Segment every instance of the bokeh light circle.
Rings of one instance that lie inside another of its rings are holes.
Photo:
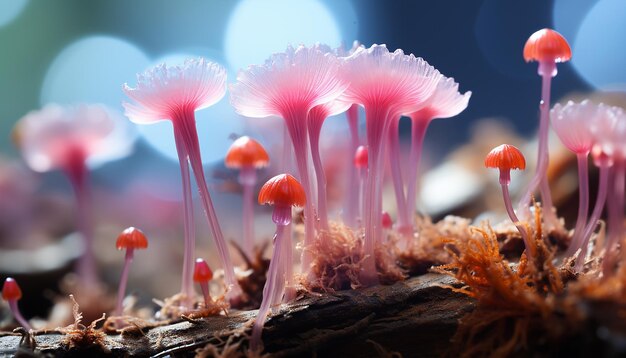
[[[3,1],[0,1],[0,27],[6,26],[16,19],[21,13],[29,2],[28,0],[7,0]]]
[[[626,72],[624,68],[626,63],[626,42],[624,38],[626,31],[626,1],[620,0],[603,0],[596,3],[582,20],[573,44],[573,52],[572,63],[577,72],[583,77],[586,82],[599,89],[626,90]]]
[[[64,48],[53,61],[46,74],[43,83],[40,96],[41,105],[51,102],[66,104],[81,102],[103,103],[119,111],[122,110],[121,103],[125,98],[122,88],[123,82],[134,83],[137,72],[147,67],[150,62],[148,57],[137,47],[126,41],[118,38],[106,36],[89,36],[81,39]]]
[[[242,0],[234,10],[228,23],[225,36],[225,54],[231,68],[235,70],[244,69],[251,64],[262,64],[272,53],[284,51],[288,44],[296,45],[303,44],[309,46],[318,42],[327,44],[333,47],[338,46],[342,40],[340,28],[334,16],[325,5],[316,0]]]

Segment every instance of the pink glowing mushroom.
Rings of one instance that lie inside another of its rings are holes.
[[[66,107],[50,104],[38,111],[30,112],[18,121],[15,128],[14,138],[27,164],[36,172],[46,172],[60,169],[70,180],[75,194],[77,206],[77,227],[82,236],[85,246],[83,254],[79,260],[77,269],[81,284],[88,287],[99,283],[95,260],[93,254],[93,226],[91,214],[89,179],[89,168],[94,168],[106,162],[126,156],[130,153],[133,141],[123,121],[102,105],[80,105],[73,107]]]
[[[344,95],[346,101],[363,105],[366,113],[366,134],[369,153],[368,165],[369,171],[367,177],[363,211],[365,232],[364,250],[365,258],[360,280],[364,285],[371,285],[378,282],[375,264],[375,247],[381,242],[382,236],[381,218],[382,212],[382,189],[383,161],[382,154],[387,143],[386,139],[390,123],[404,113],[410,113],[418,109],[424,101],[432,95],[439,78],[439,72],[422,59],[409,55],[405,55],[400,49],[390,54],[385,45],[373,45],[369,49],[359,48],[350,56],[346,58],[341,72],[350,84]]]
[[[340,62],[335,56],[322,50],[319,46],[308,47],[300,46],[296,48],[289,46],[284,53],[273,54],[263,65],[253,65],[239,72],[236,83],[231,86],[231,103],[239,114],[256,118],[278,116],[284,119],[293,147],[300,180],[308,198],[312,197],[313,189],[309,181],[307,119],[310,110],[316,106],[335,100],[346,90],[347,83],[338,76]],[[313,201],[308,200],[304,209],[305,229],[304,247],[309,247],[313,245],[315,237],[315,222]],[[304,249],[302,257],[302,272],[309,272],[311,260],[309,250]]]
[[[411,132],[411,144],[408,169],[409,169],[407,188],[407,200],[406,208],[410,211],[402,216],[411,218],[412,213],[416,210],[418,172],[424,139],[426,131],[431,121],[438,118],[449,118],[457,115],[467,108],[468,103],[472,93],[469,91],[462,94],[458,91],[459,84],[455,82],[453,78],[448,78],[442,75],[434,92],[421,109],[409,114],[412,123]],[[404,224],[411,224],[414,220],[411,221]]]
[[[238,179],[243,189],[243,211],[242,215],[243,225],[243,235],[244,249],[248,255],[252,255],[254,247],[254,238],[253,225],[254,221],[253,204],[253,190],[257,180],[256,170],[267,166],[269,162],[269,157],[264,147],[257,141],[247,136],[242,136],[233,142],[228,151],[225,160],[225,167],[239,169],[239,175]]]
[[[234,269],[229,253],[207,185],[202,163],[195,120],[195,111],[211,106],[219,101],[224,96],[226,89],[226,70],[221,66],[203,58],[187,59],[182,66],[168,66],[164,64],[158,65],[137,76],[137,88],[132,88],[124,83],[123,90],[135,103],[122,103],[131,121],[140,124],[149,124],[164,120],[170,120],[173,127],[182,176],[185,225],[185,243],[181,293],[186,296],[186,304],[190,305],[194,295],[192,279],[194,264],[195,237],[193,219],[193,208],[189,167],[191,166],[199,189],[201,201],[224,269],[226,283],[229,288],[228,297],[234,297],[239,294],[240,288],[235,278]]]
[[[123,301],[125,294],[127,284],[130,265],[134,257],[134,250],[141,249],[146,249],[148,246],[148,242],[144,233],[140,230],[133,227],[129,227],[122,232],[118,237],[116,241],[116,248],[119,250],[126,250],[125,259],[118,290],[117,302],[114,314],[119,317],[123,312]]]
[[[613,272],[619,250],[619,246],[624,234],[624,203],[626,176],[626,113],[623,108],[600,105],[598,115],[591,128],[594,135],[595,143],[592,152],[596,165],[600,164],[600,173],[602,177],[603,167],[609,171],[606,190],[607,222],[607,239],[605,243],[605,255],[602,263],[603,275],[608,276]],[[596,207],[585,231],[583,245],[587,243],[602,210],[597,208],[598,212],[596,217]],[[600,187],[598,194],[599,198],[605,195]],[[600,186],[604,178],[600,177]],[[587,248],[582,246],[583,251]]]
[[[7,277],[3,285],[2,290],[2,296],[9,304],[10,309],[16,321],[23,327],[28,330],[32,329],[30,325],[26,319],[22,315],[16,302],[22,298],[22,292],[17,282],[11,277]]]
[[[499,181],[501,186],[506,210],[510,218],[522,236],[526,249],[528,258],[532,260],[534,248],[530,243],[529,234],[519,220],[513,208],[508,188],[510,181],[510,170],[515,169],[525,170],[526,164],[525,159],[520,150],[513,145],[503,144],[492,149],[487,155],[484,162],[485,167],[499,169],[500,173]]]
[[[295,178],[288,174],[280,174],[268,180],[260,189],[258,199],[259,204],[268,204],[274,206],[272,219],[276,226],[276,231],[273,239],[274,249],[267,274],[267,279],[263,291],[263,298],[253,329],[250,345],[251,351],[259,351],[261,341],[261,332],[272,303],[278,302],[283,294],[286,280],[285,274],[287,265],[292,263],[284,259],[292,256],[288,251],[292,250],[291,245],[286,245],[282,242],[290,239],[285,234],[285,228],[291,222],[293,206],[303,207],[306,203],[306,194],[303,188]]]
[[[539,63],[538,73],[542,78],[542,90],[540,106],[540,122],[538,138],[539,142],[538,152],[537,167],[535,174],[519,203],[519,210],[526,212],[530,198],[539,185],[544,209],[544,216],[546,223],[554,227],[558,227],[558,221],[554,213],[550,191],[547,179],[547,170],[549,161],[548,142],[551,78],[557,75],[557,63],[566,62],[571,59],[571,49],[564,37],[556,31],[549,29],[543,29],[531,34],[524,47],[523,55],[526,62],[535,61]]]
[[[557,135],[565,147],[574,153],[577,157],[579,181],[579,205],[574,234],[573,238],[567,251],[566,256],[572,256],[580,246],[588,214],[589,200],[589,186],[587,157],[591,150],[594,143],[594,138],[591,130],[591,126],[595,119],[598,113],[598,106],[586,100],[582,102],[576,103],[570,101],[565,105],[556,104],[550,113],[552,126]]]

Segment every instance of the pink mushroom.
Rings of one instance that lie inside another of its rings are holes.
[[[421,103],[431,96],[437,84],[439,72],[422,59],[409,55],[405,55],[400,49],[390,54],[385,45],[373,45],[369,49],[359,48],[350,56],[345,59],[345,68],[342,72],[350,86],[344,95],[346,101],[363,105],[366,113],[366,134],[369,153],[368,174],[364,202],[364,218],[365,234],[364,251],[366,258],[363,263],[363,269],[360,280],[365,285],[376,284],[378,280],[375,264],[375,246],[380,243],[382,236],[381,218],[382,212],[382,198],[383,152],[387,144],[386,135],[391,121],[397,118],[403,113],[409,113],[419,108]]]
[[[340,62],[335,56],[322,50],[318,46],[308,47],[300,46],[296,48],[289,46],[285,52],[272,55],[263,66],[254,65],[238,73],[237,83],[231,86],[231,103],[239,114],[250,117],[260,117],[278,116],[284,119],[293,145],[299,177],[307,197],[312,197],[313,189],[309,181],[307,119],[310,110],[316,106],[329,102],[339,97],[346,89],[347,83],[338,76]],[[315,223],[313,201],[308,200],[304,209],[305,221],[305,248],[313,245],[315,237]],[[309,250],[304,249],[302,256],[302,272],[309,272],[311,260]]]
[[[30,112],[18,121],[15,128],[14,137],[25,161],[36,172],[46,172],[60,169],[70,180],[75,194],[77,206],[77,227],[83,239],[85,247],[83,254],[79,260],[77,269],[80,281],[83,286],[97,285],[99,281],[93,250],[93,228],[89,180],[89,168],[94,168],[106,162],[124,157],[130,153],[133,141],[123,122],[104,106],[84,104],[72,107],[67,107],[51,104],[37,111]]]
[[[235,278],[234,269],[229,253],[207,185],[202,163],[195,120],[195,111],[215,104],[224,96],[226,89],[226,72],[224,68],[203,58],[187,59],[182,66],[169,66],[162,64],[137,75],[137,87],[133,88],[124,83],[123,90],[136,103],[122,103],[131,121],[140,124],[149,124],[164,120],[170,120],[173,128],[183,181],[183,193],[185,225],[185,244],[181,292],[187,297],[186,304],[189,306],[194,295],[192,279],[194,264],[195,237],[193,219],[193,208],[189,164],[192,169],[199,189],[201,201],[224,269],[226,283],[229,287],[229,297],[237,296],[241,290]]]
[[[587,157],[594,143],[594,138],[591,130],[591,126],[598,114],[598,106],[586,100],[582,102],[576,103],[569,101],[564,107],[557,103],[550,113],[552,126],[564,146],[577,155],[579,182],[579,200],[578,215],[576,221],[574,235],[566,254],[568,256],[573,255],[580,246],[582,242],[584,229],[587,221],[589,202],[589,185]]]
[[[472,93],[469,91],[462,94],[458,91],[458,85],[453,78],[448,78],[442,75],[433,94],[426,102],[421,109],[409,114],[412,123],[411,132],[411,144],[408,169],[409,169],[407,188],[407,203],[406,207],[410,212],[407,214],[411,215],[416,210],[417,190],[418,172],[424,139],[426,131],[431,121],[438,118],[448,118],[456,116],[464,110],[467,106]],[[414,223],[412,219],[409,224]]]

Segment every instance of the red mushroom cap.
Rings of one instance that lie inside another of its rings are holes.
[[[209,266],[204,259],[200,258],[196,258],[193,276],[194,282],[198,283],[202,283],[210,281],[213,277],[213,273]]]
[[[359,146],[356,151],[355,153],[354,162],[355,167],[360,168],[367,168],[368,166],[368,148],[365,146]]]
[[[267,166],[269,162],[269,157],[263,146],[255,140],[247,136],[242,136],[233,142],[228,151],[225,160],[225,165],[230,168],[240,168],[246,166],[251,166],[257,168],[259,168]]]
[[[12,277],[7,277],[3,285],[2,291],[2,295],[3,299],[7,301],[14,300],[18,300],[22,297],[22,293],[20,288],[16,281]]]
[[[382,216],[382,227],[386,229],[390,229],[392,227],[393,223],[392,219],[387,211],[383,211]]]
[[[484,163],[486,168],[511,169],[517,169],[524,170],[526,165],[524,156],[519,149],[514,146],[506,144],[503,144],[491,150],[487,155]]]
[[[135,249],[144,249],[148,247],[148,242],[146,237],[144,233],[140,230],[134,227],[129,227],[122,232],[118,237],[116,242],[116,246],[118,250],[126,249],[130,248]]]
[[[287,206],[297,206],[301,207],[305,205],[306,201],[306,196],[304,190],[299,182],[292,176],[288,174],[280,174],[268,180],[262,187],[259,192],[258,200],[259,204],[265,204]]]
[[[566,39],[559,33],[553,30],[545,28],[533,33],[529,38],[524,46],[523,55],[526,62],[535,61],[541,62],[545,61],[564,62],[571,60],[571,49]]]

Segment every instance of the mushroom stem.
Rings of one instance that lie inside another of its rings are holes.
[[[589,208],[589,189],[588,168],[587,161],[588,153],[577,153],[578,170],[579,180],[579,205],[574,234],[568,250],[566,252],[566,256],[571,256],[580,248],[584,235],[584,229],[587,223],[587,219]]]
[[[617,160],[614,165],[612,183],[613,187],[611,191],[613,194],[608,200],[608,241],[606,247],[605,257],[603,263],[603,275],[606,277],[611,274],[615,264],[616,253],[618,249],[618,245],[621,241],[623,235],[624,219],[624,202],[626,175],[626,168],[624,160]]]
[[[409,159],[409,173],[407,187],[407,209],[415,213],[416,209],[418,173],[426,131],[430,121],[426,118],[412,117],[412,121],[411,134],[412,138],[411,143]]]
[[[358,180],[359,174],[357,169],[352,165],[353,161],[353,157],[359,145],[359,132],[358,128],[359,116],[359,107],[357,104],[353,104],[346,112],[350,132],[351,142],[348,158],[348,165],[349,171],[347,184],[345,210],[344,220],[349,227],[356,227],[357,223],[357,220],[360,216],[359,212],[361,207],[359,198],[361,194],[359,186],[353,184]]]
[[[366,195],[365,191],[366,187],[366,182],[368,174],[368,168],[359,168],[358,171],[359,176],[358,179],[358,185],[359,191],[358,202],[360,208],[357,213],[358,218],[362,227],[364,220],[364,210],[363,212],[364,199]]]
[[[318,197],[317,202],[317,212],[320,223],[319,222],[321,230],[329,231],[327,202],[326,175],[321,161],[319,145],[320,135],[323,123],[326,118],[326,111],[315,107],[309,112],[308,125],[308,134],[309,136],[312,160],[316,176]]]
[[[601,166],[599,170],[599,181],[598,192],[593,212],[584,230],[581,240],[582,245],[578,245],[581,251],[576,259],[575,267],[574,268],[575,272],[580,272],[583,267],[588,248],[588,244],[592,233],[597,225],[599,219],[601,215],[606,201],[607,195],[608,180],[610,167],[606,166]],[[578,250],[577,246],[576,250]]]
[[[205,308],[209,306],[210,302],[212,302],[212,299],[210,295],[209,290],[208,282],[200,282],[199,285],[203,294],[204,301],[205,305]]]
[[[544,209],[543,212],[545,223],[553,227],[558,227],[558,220],[553,211],[553,205],[547,177],[547,170],[549,162],[548,137],[549,129],[549,117],[551,82],[552,77],[556,75],[556,63],[553,61],[540,61],[538,72],[542,78],[542,87],[540,107],[540,122],[538,138],[539,143],[538,148],[537,168],[534,176],[519,203],[519,209],[524,212],[528,212],[528,206],[531,196],[539,185]]]
[[[384,134],[387,133],[389,125],[388,116],[389,110],[380,106],[372,106],[366,109],[366,126],[368,149],[368,173],[365,186],[363,209],[363,216],[365,232],[364,245],[364,256],[360,278],[360,282],[366,286],[376,285],[379,282],[375,263],[375,248],[380,241],[382,236],[381,218],[382,212],[382,196],[381,187],[383,169],[382,164],[384,145]]]
[[[117,316],[121,316],[123,312],[123,300],[125,296],[130,267],[130,265],[133,259],[134,253],[134,249],[129,247],[126,251],[125,260],[120,280],[118,291],[117,301],[116,308],[114,314]]]
[[[272,303],[280,301],[285,283],[283,256],[286,250],[280,249],[284,246],[285,228],[291,220],[291,207],[287,206],[275,205],[272,217],[276,225],[276,231],[273,240],[274,244],[274,248],[267,275],[267,280],[263,290],[263,297],[262,302],[253,326],[252,336],[250,342],[250,350],[254,352],[261,350],[261,335],[264,324],[271,307]]]
[[[257,178],[256,169],[251,166],[243,166],[240,171],[239,176],[239,182],[242,186],[243,190],[242,196],[243,198],[243,234],[244,248],[251,258],[254,253],[254,211],[253,209],[254,197],[253,193]]]
[[[22,315],[17,304],[17,299],[11,299],[13,300],[8,300],[9,307],[13,315],[15,320],[24,328],[27,330],[31,330],[32,328],[30,324],[28,322]]]
[[[79,279],[83,287],[92,287],[98,284],[99,282],[93,250],[93,231],[91,203],[89,184],[89,173],[85,161],[85,155],[80,151],[76,150],[71,152],[73,156],[68,159],[68,163],[64,170],[72,185],[75,196],[77,207],[76,211],[77,219],[77,227],[83,238],[84,250],[78,262],[77,269]]]
[[[530,242],[530,238],[528,233],[518,218],[513,208],[508,187],[510,180],[510,169],[500,169],[500,182],[502,189],[503,197],[506,210],[510,218],[520,233],[525,245],[528,259],[531,263],[534,256],[534,248]]]
[[[182,117],[173,119],[175,136],[179,136],[182,140],[188,155],[190,164],[194,174],[199,191],[201,200],[204,210],[207,219],[224,269],[225,281],[229,288],[227,296],[230,298],[240,295],[241,289],[235,277],[233,265],[230,256],[207,185],[202,164],[197,132],[195,125],[195,116],[192,110],[183,111]]]
[[[184,241],[183,268],[181,286],[181,292],[185,297],[183,303],[188,309],[191,305],[194,294],[193,281],[193,273],[195,242],[195,231],[193,209],[193,199],[191,189],[191,182],[189,164],[189,157],[182,137],[174,125],[175,141],[178,155],[182,181],[183,193],[183,201],[184,211],[183,215]]]
[[[400,164],[399,122],[401,118],[391,118],[388,132],[389,148],[389,161],[396,200],[398,221],[397,222],[399,231],[408,239],[408,233],[412,227],[405,197],[404,186]]]
[[[314,198],[309,176],[308,153],[308,139],[306,122],[308,113],[304,111],[298,111],[295,113],[289,113],[283,116],[285,120],[294,150],[296,165],[298,169],[299,178],[307,198]],[[305,236],[301,262],[302,268],[302,273],[308,275],[312,259],[310,252],[310,248],[314,245],[315,237],[315,224],[313,200],[307,200],[304,209]]]

